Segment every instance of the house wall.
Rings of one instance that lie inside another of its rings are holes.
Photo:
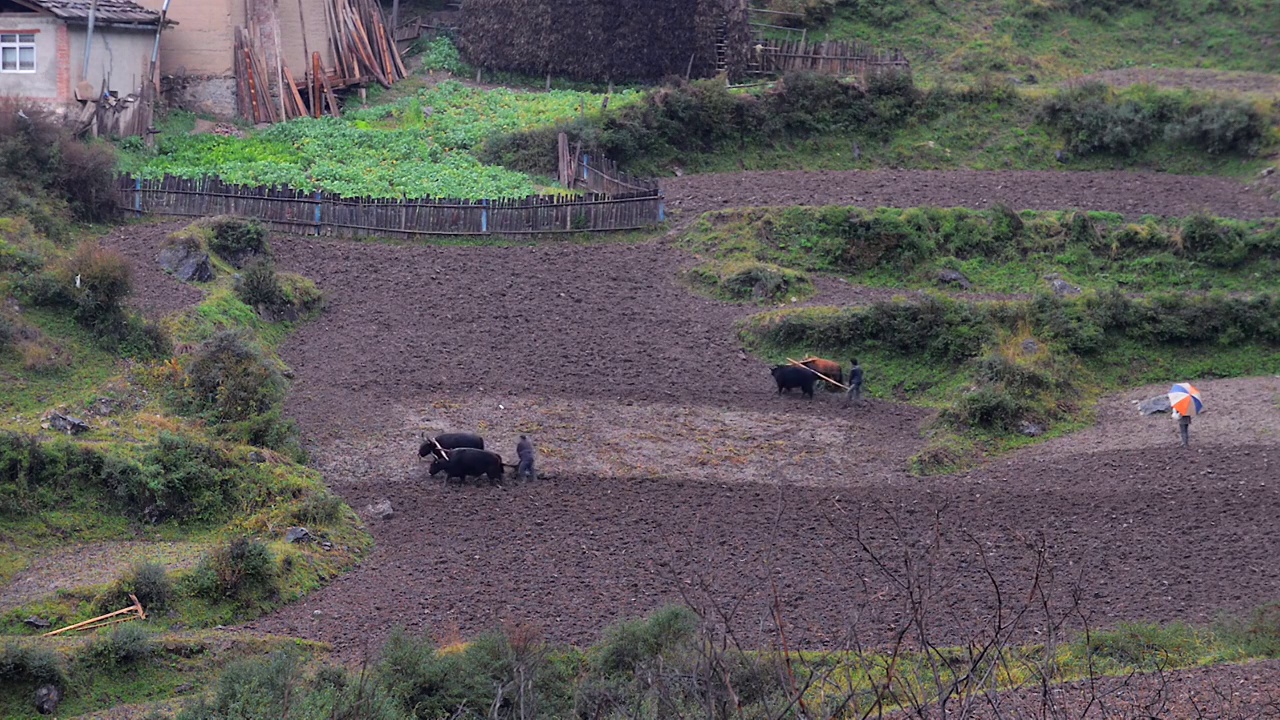
[[[155,29],[128,29],[109,26],[95,25],[89,59],[89,71],[86,77],[83,72],[87,31],[87,26],[73,25],[69,27],[71,84],[72,89],[82,80],[88,80],[95,94],[101,89],[105,80],[107,90],[117,92],[121,98],[139,90],[144,80],[154,43]]]
[[[55,18],[35,13],[0,13],[0,32],[34,32],[36,45],[36,73],[0,72],[0,95],[20,96],[46,102],[62,102],[68,100],[70,85],[67,78],[59,74],[60,67],[65,75],[67,66],[66,57],[68,53],[66,26]]]
[[[247,25],[245,0],[201,0],[194,2],[171,0],[167,16],[178,23],[168,28],[161,35],[160,63],[165,80],[165,97],[170,104],[190,111],[224,117],[235,115],[235,84],[233,76],[234,27]],[[332,67],[333,59],[329,50],[325,6],[328,0],[284,0],[275,4],[280,27],[281,58],[297,80],[301,80],[310,62],[307,50],[320,51],[324,67]],[[136,0],[141,6],[158,11],[162,10],[164,0]],[[301,28],[304,22],[307,30],[305,44]]]

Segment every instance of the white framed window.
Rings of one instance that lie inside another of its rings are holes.
[[[0,32],[0,72],[10,72],[35,73],[37,67],[35,33],[6,33]]]

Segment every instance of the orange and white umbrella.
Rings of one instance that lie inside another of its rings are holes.
[[[1193,416],[1203,412],[1203,403],[1198,390],[1189,383],[1179,383],[1173,385],[1168,394],[1172,410],[1181,416]]]

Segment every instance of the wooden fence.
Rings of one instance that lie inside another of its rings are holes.
[[[567,134],[562,132],[558,136],[558,181],[565,187],[613,197],[621,195],[644,195],[658,192],[658,185],[656,181],[631,175],[620,170],[616,163],[606,158],[582,153],[580,145],[571,153]]]
[[[392,200],[344,197],[324,192],[311,192],[288,188],[255,187],[226,184],[216,179],[189,180],[167,176],[160,180],[141,180],[121,176],[117,190],[118,205],[124,210],[138,214],[184,217],[227,215],[256,218],[275,230],[299,234],[345,237],[379,236],[409,238],[431,235],[511,235],[640,229],[665,221],[664,201],[658,189],[609,196],[594,193],[578,198],[535,197],[513,200]]]
[[[808,42],[804,39],[778,40],[760,39],[752,49],[752,72],[758,74],[779,75],[794,71],[807,71],[843,77],[857,77],[865,83],[868,76],[883,72],[910,72],[910,64],[905,55],[898,49],[883,51],[857,43],[832,41]]]

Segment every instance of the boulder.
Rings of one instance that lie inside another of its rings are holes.
[[[310,532],[304,527],[289,527],[285,534],[285,540],[290,543],[301,543],[310,542],[315,539]]]
[[[390,520],[394,515],[394,511],[389,500],[383,499],[377,503],[366,506],[366,512],[372,516],[382,520]]]
[[[35,616],[31,616],[22,621],[24,624],[35,629],[46,629],[51,627],[51,621]]]
[[[1039,344],[1033,339],[1027,339],[1022,342],[1021,347],[1022,354],[1026,356],[1031,356],[1037,354],[1039,350]]]
[[[963,274],[957,270],[949,269],[943,269],[938,272],[935,278],[936,282],[941,285],[954,285],[959,287],[964,290],[969,290],[973,287],[971,281]]]
[[[47,423],[50,428],[70,434],[79,434],[88,431],[91,427],[85,422],[77,418],[56,412],[52,412],[47,417]]]
[[[1023,420],[1020,424],[1020,431],[1024,436],[1031,437],[1038,437],[1044,434],[1045,430],[1042,426],[1032,422]]]
[[[1080,294],[1081,289],[1059,278],[1050,280],[1050,286],[1055,295],[1060,296],[1076,295]]]
[[[214,279],[214,274],[208,253],[202,251],[198,248],[192,248],[184,244],[179,243],[162,249],[158,255],[157,260],[163,268],[171,272],[179,279],[185,282],[207,282]]]
[[[1145,416],[1160,413],[1166,413],[1171,412],[1171,404],[1167,394],[1162,394],[1137,403],[1140,414]]]
[[[39,687],[35,694],[35,707],[38,712],[43,715],[50,715],[55,713],[58,705],[62,697],[62,692],[57,686],[50,684]]]

